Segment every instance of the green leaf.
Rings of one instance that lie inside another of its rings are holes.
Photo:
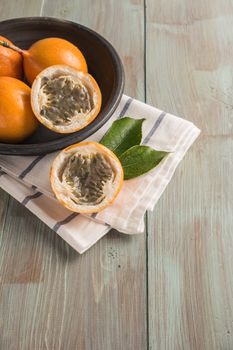
[[[100,142],[102,144],[114,152],[118,157],[128,149],[135,145],[139,145],[141,141],[142,137],[142,124],[145,119],[134,119],[129,117],[125,117],[118,120],[114,121],[110,128],[103,137]]]
[[[124,172],[124,178],[125,180],[134,178],[139,176],[147,172],[159,164],[164,157],[168,154],[168,152],[160,151],[155,150],[148,146],[141,145],[137,145],[132,147],[122,154],[119,158],[122,164]]]

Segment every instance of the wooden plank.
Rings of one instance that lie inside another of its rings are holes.
[[[112,231],[85,254],[80,256],[55,234],[19,204],[11,200],[2,236],[0,275],[0,349],[47,349],[110,350],[146,349],[146,302],[145,239],[143,235],[131,237]],[[46,0],[40,13],[36,1],[25,1],[32,9],[35,5],[34,15],[56,16],[75,20],[95,29],[110,39],[120,53],[126,69],[126,92],[138,98],[144,99],[143,42],[143,0],[111,2],[104,0],[96,2],[90,1],[56,1]],[[9,1],[4,0],[4,12],[0,16],[12,16],[16,15]],[[22,15],[32,14],[26,12]]]
[[[147,0],[147,91],[148,101],[163,109],[182,116],[195,122],[202,130],[202,135],[189,152],[153,213],[149,218],[148,238],[149,284],[149,349],[197,350],[233,349],[233,312],[232,293],[233,289],[232,266],[233,262],[232,253],[233,240],[232,233],[233,220],[232,216],[233,188],[230,176],[233,170],[232,157],[233,146],[232,137],[232,82],[233,6],[231,2],[217,0],[209,1],[198,0],[191,3],[185,0],[175,1]]]
[[[111,1],[103,0],[93,1],[89,0],[84,2],[71,0],[65,2],[62,0],[56,1],[54,0],[50,1],[46,0],[44,4],[43,14],[46,15],[73,20],[95,30],[102,35],[114,45],[123,62],[126,75],[126,80],[125,93],[144,101],[144,60],[143,56],[144,50],[144,11],[143,0],[129,0]],[[119,24],[120,17],[120,26]]]
[[[0,4],[0,19],[3,20],[11,18],[22,17],[32,16],[36,16],[41,14],[43,8],[43,4],[44,0],[40,0],[36,1],[37,0],[28,1],[30,0],[10,1],[2,0]]]

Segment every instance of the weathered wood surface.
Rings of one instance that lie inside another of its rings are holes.
[[[82,256],[78,255],[56,235],[19,204],[1,190],[0,195],[0,349],[25,350],[64,349],[93,350],[145,350],[233,350],[233,276],[232,272],[233,260],[232,210],[233,196],[232,176],[233,168],[232,114],[233,78],[232,60],[233,54],[233,2],[226,0],[198,0],[191,2],[187,0],[130,0],[124,1],[26,0],[14,2],[0,0],[0,18],[35,15],[54,16],[74,20],[97,30],[112,42],[120,54],[126,70],[126,93],[143,100],[145,90],[148,103],[156,105],[160,108],[194,121],[202,130],[202,135],[187,155],[153,213],[148,215],[146,236],[129,237],[112,232]],[[144,36],[146,40],[146,60],[144,66]]]
[[[221,350],[233,350],[233,230],[233,187],[232,182],[233,164],[232,157],[233,149],[232,126],[233,68],[232,64],[233,50],[233,2],[215,0],[177,1],[147,0],[147,98],[148,102],[193,121],[202,129],[202,135],[187,155],[153,213],[149,217],[148,230],[149,332],[150,349]]]
[[[129,237],[113,232],[96,244],[90,251],[80,256],[42,223],[14,200],[10,199],[8,207],[6,201],[9,197],[1,191],[0,213],[1,219],[0,230],[0,350],[62,350],[145,349],[146,344],[146,273],[145,236]],[[143,26],[144,16],[143,1],[133,3],[129,0],[120,2],[98,1],[45,0],[41,3],[37,0],[14,2],[1,0],[0,7],[0,19],[33,15],[44,15],[71,19],[91,27],[106,36],[114,45],[120,54],[125,66],[127,80],[126,93],[144,99],[144,40]],[[119,27],[119,17],[122,23]]]

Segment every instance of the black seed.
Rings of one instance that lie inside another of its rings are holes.
[[[48,78],[47,77],[43,77],[41,81],[41,88],[43,86],[48,82]]]
[[[46,112],[46,111],[43,107],[40,111],[40,115],[43,116],[45,116]]]

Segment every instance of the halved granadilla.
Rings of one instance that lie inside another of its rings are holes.
[[[93,213],[98,212],[112,203],[121,189],[123,181],[123,170],[120,162],[114,153],[104,146],[95,142],[82,142],[68,147],[59,153],[52,165],[50,177],[52,188],[57,198],[64,206],[72,211],[82,213]]]
[[[34,81],[31,93],[31,103],[33,111],[40,122],[48,128],[59,133],[71,133],[79,130],[85,127],[95,119],[100,111],[102,99],[101,92],[97,83],[91,75],[63,65],[55,65],[47,68],[40,73]]]

